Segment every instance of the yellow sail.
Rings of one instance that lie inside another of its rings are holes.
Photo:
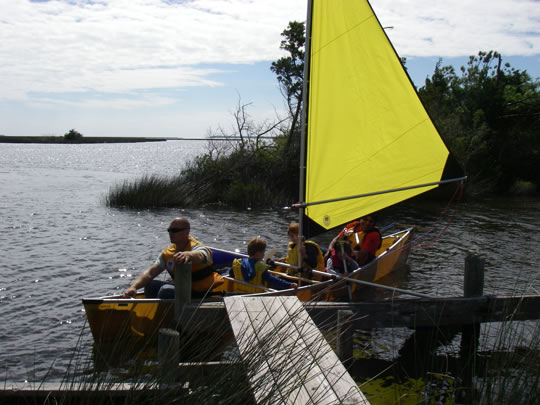
[[[440,181],[449,153],[427,114],[384,31],[367,1],[351,0],[330,1],[314,0],[312,7],[308,110],[307,123],[305,199],[307,203]],[[306,215],[326,229],[334,227],[417,195],[434,187],[426,187],[306,207]]]

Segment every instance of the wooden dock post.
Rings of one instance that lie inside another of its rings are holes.
[[[337,313],[337,326],[336,349],[338,357],[347,369],[351,365],[353,358],[353,337],[354,327],[353,318],[354,314],[353,311],[347,310],[339,310]]]
[[[183,264],[176,264],[175,275],[174,279],[175,281],[175,325],[177,330],[182,330],[185,325],[182,324],[182,315],[183,315],[185,306],[191,303],[192,273],[192,263],[185,263]]]
[[[465,259],[464,287],[464,297],[477,297],[483,295],[484,279],[484,260],[479,257],[471,255],[467,255]]]
[[[462,336],[460,350],[460,356],[462,363],[463,384],[467,388],[463,393],[469,401],[474,394],[472,388],[476,365],[476,354],[478,345],[480,330],[480,321],[469,325],[464,325],[462,329]],[[464,298],[475,297],[483,296],[484,278],[484,261],[482,258],[468,254],[465,259],[464,288]]]
[[[159,385],[161,390],[166,390],[175,384],[179,361],[180,335],[178,331],[168,328],[160,328],[158,334],[158,349],[159,371],[160,378],[159,379]]]
[[[158,332],[158,355],[160,370],[160,389],[166,389],[175,383],[180,356],[179,357],[180,343],[180,335],[179,331],[183,331],[182,317],[185,306],[191,303],[192,263],[185,263],[183,264],[176,264],[174,282],[175,280],[175,329],[165,328],[160,328]]]

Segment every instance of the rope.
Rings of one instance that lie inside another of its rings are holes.
[[[419,248],[428,248],[437,242],[446,231],[449,227],[453,220],[455,216],[456,211],[458,207],[462,197],[464,188],[463,182],[459,182],[457,187],[449,201],[436,220],[433,227],[430,228],[430,230],[405,245],[399,250],[415,246]],[[456,205],[452,208],[452,212],[446,224],[439,234],[432,239],[424,242],[422,242],[426,237],[432,233],[436,226],[442,219],[451,208],[456,199]]]
[[[464,187],[463,182],[460,182],[453,195],[449,202],[445,208],[441,213],[435,222],[436,225],[442,218],[450,208],[456,197],[457,196],[456,204],[453,208],[445,227],[442,229],[436,237],[426,243],[419,244],[418,247],[422,249],[431,247],[435,243],[440,240],[441,236],[445,233],[455,218],[456,211],[459,206],[463,193]]]

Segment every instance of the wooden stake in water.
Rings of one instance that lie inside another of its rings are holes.
[[[460,356],[462,363],[462,371],[463,383],[466,388],[463,393],[468,401],[472,400],[474,393],[472,388],[473,382],[473,377],[475,373],[476,359],[480,330],[480,323],[473,323],[475,324],[464,325],[462,329],[462,335],[460,351]],[[477,297],[483,295],[484,277],[484,260],[476,256],[468,255],[465,260],[464,287],[464,297]]]
[[[347,369],[352,362],[353,356],[353,339],[354,325],[353,318],[354,314],[353,311],[347,310],[339,310],[337,313],[337,336],[336,347],[337,355]]]
[[[183,326],[182,323],[182,314],[183,314],[185,305],[189,305],[191,302],[192,276],[192,263],[187,263],[181,264],[177,263],[175,271],[175,322],[178,330],[182,330]]]
[[[468,255],[465,259],[464,287],[464,297],[475,297],[483,295],[484,279],[484,259],[472,255]]]
[[[167,328],[160,328],[158,334],[158,347],[159,371],[159,385],[161,390],[166,390],[175,385],[179,361],[180,335],[178,331]]]
[[[175,322],[176,330],[168,328],[160,328],[158,336],[158,353],[160,368],[160,389],[166,389],[175,383],[179,360],[180,336],[179,331],[183,330],[182,320],[182,316],[185,306],[191,303],[192,264],[188,263],[181,264],[177,263],[175,269],[175,274],[174,278],[175,284]]]

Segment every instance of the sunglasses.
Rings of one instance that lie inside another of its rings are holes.
[[[183,231],[188,229],[190,228],[169,228],[168,227],[167,232],[172,233],[182,232]]]

